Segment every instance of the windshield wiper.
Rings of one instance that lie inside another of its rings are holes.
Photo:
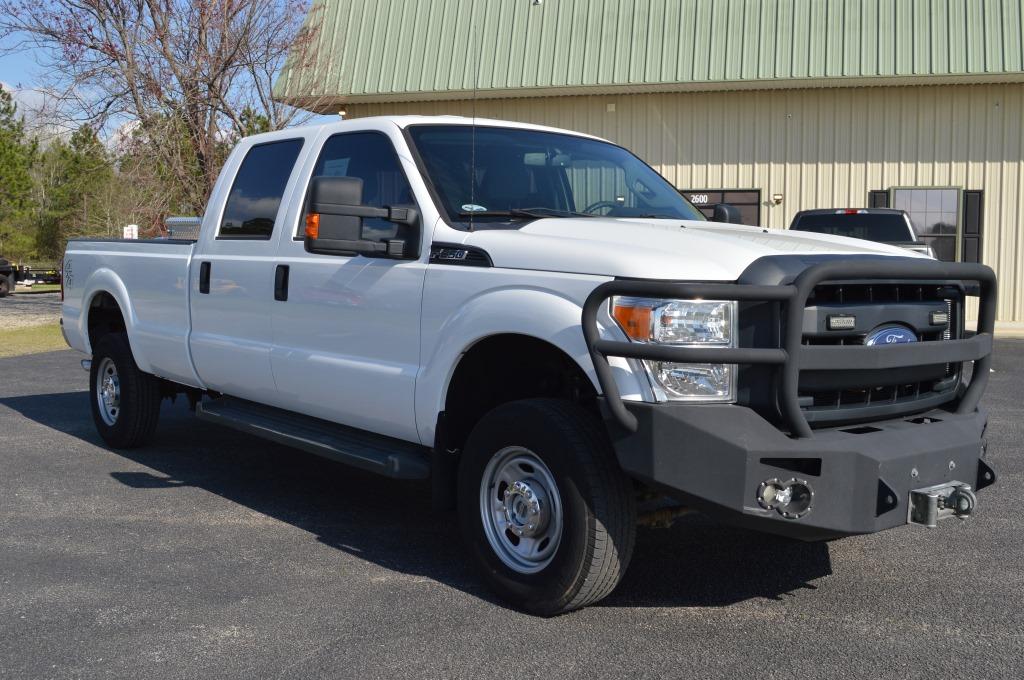
[[[548,213],[543,216],[561,217],[584,217],[591,218],[599,216],[592,213],[588,213],[544,207],[532,207],[530,208],[521,209],[525,212],[537,213],[540,212]]]
[[[516,209],[492,211],[464,211],[457,213],[461,217],[506,217],[529,218],[538,219],[552,217],[596,217],[596,215],[544,207],[533,207],[535,208]]]

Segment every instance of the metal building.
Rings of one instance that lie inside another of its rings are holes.
[[[321,112],[357,117],[387,113],[460,114],[542,123],[596,134],[633,149],[699,206],[728,201],[740,207],[745,221],[781,229],[803,208],[887,206],[907,209],[919,232],[946,259],[980,260],[995,268],[1001,279],[999,318],[1003,328],[1024,328],[1024,0],[489,0],[316,0],[308,20],[318,24],[318,59],[301,67],[287,66],[276,84],[277,98]]]

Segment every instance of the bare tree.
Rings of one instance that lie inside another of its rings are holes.
[[[216,178],[231,140],[248,133],[284,128],[307,113],[273,100],[271,84],[287,58],[298,64],[312,59],[319,24],[316,10],[310,11],[309,0],[16,0],[0,0],[0,36],[6,37],[11,49],[35,49],[48,89],[60,99],[62,111],[75,123],[86,122],[110,130],[129,121],[136,121],[135,139],[146,144],[154,162],[162,165],[181,189],[182,210],[201,211]]]

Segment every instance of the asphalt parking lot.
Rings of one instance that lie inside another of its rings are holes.
[[[690,515],[669,530],[641,529],[632,567],[618,590],[599,606],[547,621],[522,615],[495,603],[468,566],[451,515],[431,512],[427,485],[392,482],[197,421],[182,402],[165,405],[157,445],[134,452],[104,449],[93,428],[78,354],[63,352],[0,360],[0,678],[603,677],[776,678],[1020,678],[1024,673],[1024,472],[1019,449],[1024,430],[1024,341],[999,341],[986,406],[991,412],[989,460],[1001,478],[997,486],[982,493],[978,515],[966,522],[949,520],[933,531],[912,527],[825,544],[803,544],[755,535]]]

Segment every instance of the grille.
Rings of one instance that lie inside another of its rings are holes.
[[[801,376],[799,401],[809,422],[821,424],[840,424],[860,419],[893,416],[930,408],[955,398],[961,365],[941,364],[892,370],[832,371],[816,371],[805,378]],[[939,342],[960,336],[963,293],[959,287],[941,284],[871,283],[856,282],[819,285],[808,299],[808,306],[824,310],[837,310],[856,315],[859,308],[865,311],[884,307],[887,311],[886,323],[900,324],[912,327],[913,309],[920,315],[921,303],[942,304],[950,315],[947,327],[934,330],[915,327],[919,342]],[[804,334],[804,345],[862,345],[870,328],[862,328],[854,332],[837,334]]]
[[[844,304],[866,303],[870,304],[888,302],[898,303],[905,302],[931,302],[962,297],[962,291],[956,286],[941,284],[876,283],[854,283],[819,284],[808,299],[808,305],[833,303]]]

